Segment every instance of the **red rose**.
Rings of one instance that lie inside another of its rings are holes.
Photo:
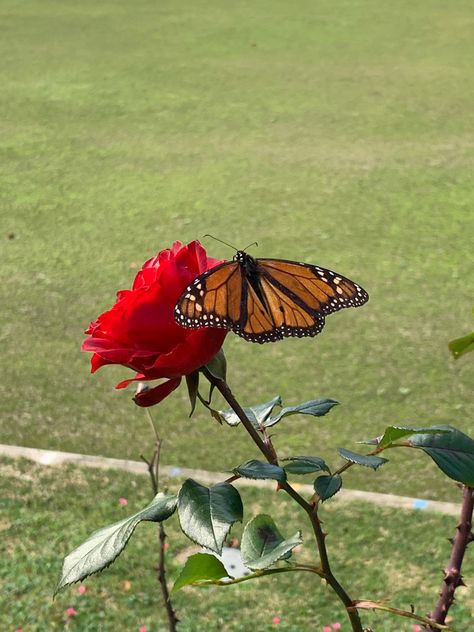
[[[109,364],[120,364],[137,371],[135,377],[121,382],[115,388],[123,388],[133,381],[142,381],[169,378],[166,382],[136,395],[135,402],[143,407],[158,403],[172,392],[180,383],[181,377],[191,373],[210,361],[222,346],[227,330],[214,328],[188,329],[179,326],[174,319],[174,307],[183,290],[200,274],[222,262],[208,257],[204,249],[197,240],[185,246],[176,241],[171,249],[163,250],[145,263],[135,279],[132,290],[118,291],[116,305],[93,321],[85,332],[91,336],[83,342],[82,349],[94,353],[91,359],[91,373],[95,372],[102,366]]]

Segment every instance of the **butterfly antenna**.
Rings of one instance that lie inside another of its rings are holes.
[[[238,251],[238,249],[234,246],[224,241],[209,234],[202,235],[204,236],[202,237],[209,237],[231,248],[236,251]]]
[[[254,245],[258,247],[258,242],[255,241],[248,245],[243,249],[243,253],[244,252],[250,247]]]

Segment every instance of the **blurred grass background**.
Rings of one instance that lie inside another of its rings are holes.
[[[130,402],[131,393],[115,392],[112,385],[130,374],[125,368],[109,367],[90,377],[87,356],[79,351],[85,326],[113,303],[116,290],[130,286],[139,264],[177,239],[187,242],[209,232],[240,247],[257,239],[253,255],[298,259],[334,269],[364,285],[371,297],[366,307],[332,315],[318,338],[258,346],[229,335],[225,344],[231,386],[243,404],[254,404],[280,394],[287,405],[318,397],[331,397],[343,403],[322,420],[292,417],[277,428],[275,441],[282,454],[314,454],[334,462],[335,447],[356,448],[353,441],[379,435],[387,424],[451,424],[472,433],[472,360],[452,361],[446,342],[472,328],[474,201],[473,179],[474,77],[472,69],[474,13],[468,0],[383,3],[374,0],[223,2],[92,2],[4,0],[0,9],[2,26],[0,79],[1,223],[1,322],[2,360],[0,442],[137,459],[151,442],[145,415]],[[165,438],[164,463],[227,470],[254,454],[243,430],[217,426],[202,410],[190,421],[184,387],[152,411]],[[428,458],[398,453],[376,474],[352,467],[346,478],[346,486],[435,498],[456,498],[458,492],[437,473]],[[220,244],[204,240],[211,255],[230,259],[233,253]]]

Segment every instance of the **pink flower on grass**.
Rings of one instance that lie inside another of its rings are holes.
[[[280,618],[278,616],[274,616],[276,617],[273,617],[272,622],[274,625],[278,625],[280,622]]]
[[[422,632],[422,630],[421,626],[417,625],[418,624],[413,624],[412,627],[412,631],[415,632]]]
[[[338,622],[331,624],[332,629],[335,630],[339,630],[341,628],[341,624]]]
[[[148,632],[148,630],[146,626],[141,626],[138,631],[139,632]]]
[[[66,614],[69,618],[70,617],[76,616],[78,613],[73,607],[69,607],[68,609],[67,607]]]
[[[323,628],[323,632],[332,632],[331,627],[332,626],[324,626]]]
[[[122,497],[120,497],[118,503],[122,506],[126,506],[128,504],[128,500],[126,498]]]
[[[81,584],[78,588],[77,591],[78,593],[82,595],[86,593],[87,591],[87,587]]]
[[[19,628],[14,631],[16,632],[23,632],[22,628]]]

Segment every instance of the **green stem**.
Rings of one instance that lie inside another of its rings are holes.
[[[241,422],[256,444],[262,453],[268,460],[272,458],[269,462],[276,464],[274,458],[271,454],[265,443],[258,432],[247,417],[244,411],[233,395],[230,389],[225,381],[215,376],[205,367],[202,368],[203,373],[212,384],[218,389],[239,418]]]
[[[324,578],[334,591],[345,606],[352,628],[353,632],[363,632],[362,626],[358,612],[353,607],[353,601],[332,573],[325,543],[325,537],[317,513],[317,508],[305,500],[288,482],[278,483],[304,510],[310,519],[317,544]],[[204,367],[203,372],[206,377],[220,392],[224,398],[237,415],[245,428],[269,463],[278,465],[277,456],[272,446],[265,442],[247,417],[244,411],[236,399],[225,381],[215,376]]]
[[[432,618],[416,615],[415,613],[387,606],[381,603],[366,601],[354,602],[354,608],[375,610],[379,610],[414,620],[415,620],[428,626],[432,626],[433,630],[442,630],[448,632],[455,632],[452,628],[447,625],[435,622]]]
[[[166,546],[166,534],[163,523],[159,521],[158,526],[159,552],[159,562],[157,568],[157,579],[159,583],[168,619],[168,627],[170,632],[176,632],[179,620],[171,600],[166,577],[165,552]],[[152,417],[148,409],[146,409],[148,419],[152,427],[155,439],[155,449],[151,460],[149,461],[142,456],[142,458],[147,465],[154,497],[158,493],[159,487],[159,469],[162,443]]]
[[[219,581],[212,580],[208,582],[204,581],[199,583],[198,585],[208,584],[213,585],[226,586],[244,582],[253,579],[269,575],[283,573],[301,571],[314,573],[320,576],[323,576],[321,569],[306,565],[298,565],[293,567],[271,569],[267,569],[263,571],[257,571],[248,575],[228,580],[217,580]]]
[[[463,485],[463,500],[459,522],[457,526],[456,534],[452,540],[452,549],[449,562],[444,572],[443,582],[436,607],[430,616],[436,624],[444,624],[450,607],[452,606],[455,598],[455,592],[458,587],[465,585],[461,573],[463,560],[467,547],[474,539],[474,535],[471,531],[472,527],[474,507],[474,489]],[[434,631],[436,626],[431,622],[431,627],[426,628],[430,631]]]
[[[345,607],[354,632],[363,632],[361,621],[357,610],[352,609],[354,603],[332,572],[330,565],[325,542],[326,534],[322,531],[321,524],[317,514],[317,506],[308,514],[312,525],[314,534],[317,542],[324,578],[338,596]]]

